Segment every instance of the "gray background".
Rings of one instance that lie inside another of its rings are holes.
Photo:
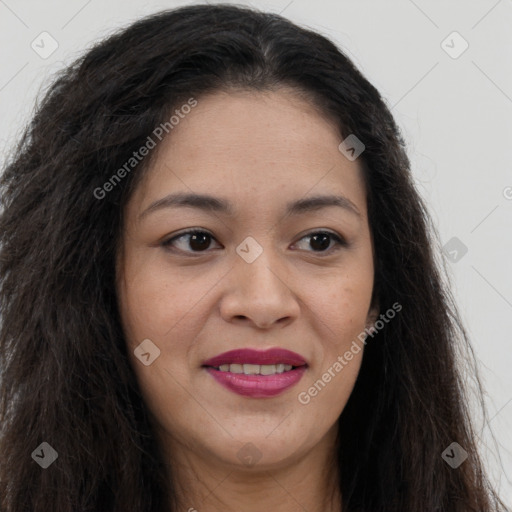
[[[391,108],[408,144],[415,180],[437,223],[442,245],[449,244],[444,255],[448,263],[454,293],[475,348],[487,394],[488,422],[478,424],[482,449],[490,467],[491,476],[507,504],[512,504],[512,292],[512,120],[512,0],[454,1],[399,0],[386,2],[346,0],[276,0],[272,1],[237,2],[282,14],[294,21],[319,31],[339,44],[381,93]],[[95,41],[145,14],[194,2],[181,1],[71,0],[0,0],[0,39],[1,57],[0,80],[0,148],[4,154],[16,139],[22,126],[29,120],[37,94],[41,93],[53,73],[72,61]],[[41,32],[48,32],[59,46],[47,57],[52,41]],[[491,428],[497,438],[496,444],[489,435]],[[451,35],[456,30],[463,39]]]

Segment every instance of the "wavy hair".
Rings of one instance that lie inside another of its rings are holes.
[[[487,478],[477,451],[461,360],[477,385],[478,403],[485,410],[471,347],[445,280],[436,231],[413,181],[402,136],[381,96],[340,49],[322,35],[296,25],[278,15],[232,5],[191,5],[150,15],[98,42],[74,63],[59,73],[46,91],[20,141],[7,160],[1,176],[0,253],[0,508],[1,512],[156,511],[173,510],[175,491],[167,476],[168,467],[156,440],[135,374],[129,363],[115,290],[116,260],[122,235],[124,207],[154,157],[150,154],[102,199],[95,194],[180,104],[211,92],[236,89],[267,91],[288,85],[307,97],[325,116],[335,120],[343,137],[354,134],[367,146],[360,158],[364,168],[370,226],[375,244],[375,299],[383,312],[398,300],[404,310],[368,343],[354,390],[340,417],[337,455],[344,512],[438,511],[483,512],[506,510]],[[454,470],[440,455],[454,441],[467,451],[470,458]],[[44,441],[57,451],[59,459],[46,470],[35,463],[34,452]]]

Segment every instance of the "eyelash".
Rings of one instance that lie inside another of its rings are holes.
[[[161,241],[161,246],[165,249],[172,252],[191,253],[199,256],[208,252],[208,249],[204,251],[184,251],[171,247],[171,244],[177,240],[188,235],[201,234],[205,234],[215,241],[215,237],[207,231],[198,229],[190,229],[162,242]],[[303,236],[299,241],[305,238],[309,238],[319,234],[327,235],[335,241],[338,247],[333,247],[325,251],[308,251],[321,256],[323,254],[330,254],[339,250],[343,247],[347,247],[348,244],[344,238],[332,232],[323,230],[315,231]]]

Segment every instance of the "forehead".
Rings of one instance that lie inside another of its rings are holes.
[[[179,122],[157,147],[158,152],[148,173],[136,192],[134,199],[138,210],[174,191],[192,193],[210,193],[224,197],[231,197],[233,202],[246,206],[285,202],[312,194],[340,194],[346,196],[361,209],[365,210],[365,195],[361,169],[358,161],[350,161],[341,154],[338,148],[341,138],[338,127],[312,104],[292,91],[286,89],[272,92],[235,91],[229,93],[219,92],[198,98],[196,106],[186,115],[182,115]]]

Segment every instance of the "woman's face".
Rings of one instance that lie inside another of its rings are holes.
[[[341,140],[336,128],[304,100],[284,88],[278,92],[250,92],[216,93],[202,98],[159,145],[157,158],[127,206],[123,245],[117,268],[119,304],[131,362],[160,435],[172,453],[183,453],[226,465],[273,467],[288,463],[320,446],[332,451],[338,420],[354,385],[362,358],[358,336],[374,320],[376,311],[370,310],[374,269],[363,178],[358,160],[350,161],[338,149]],[[339,196],[338,204],[307,203],[312,198]],[[171,199],[175,194],[203,196],[192,201]],[[186,230],[200,231],[196,234],[183,234]],[[343,357],[350,350],[352,358]]]

